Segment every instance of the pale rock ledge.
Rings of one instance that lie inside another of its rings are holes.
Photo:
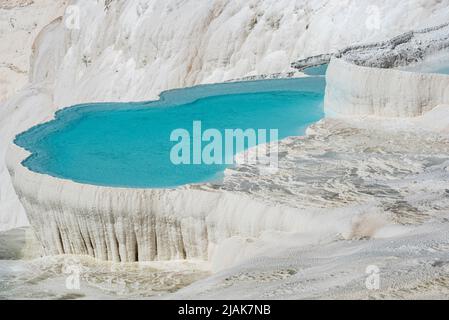
[[[449,104],[449,75],[411,72],[392,69],[387,69],[359,66],[338,58],[333,58],[329,65],[326,78],[325,110],[328,115],[341,115],[345,116],[368,115],[395,117],[410,117],[419,116],[439,105]]]
[[[247,238],[258,238],[263,232],[276,231],[301,231],[307,218],[301,210],[284,206],[271,206],[244,196],[218,190],[205,190],[193,185],[171,189],[133,189],[104,187],[77,183],[33,172],[24,167],[21,163],[30,153],[11,143],[8,151],[7,166],[17,193],[26,211],[31,224],[47,255],[69,254],[88,255],[104,260],[129,262],[140,261],[194,259],[208,260],[214,253],[214,248],[224,240],[236,236]]]

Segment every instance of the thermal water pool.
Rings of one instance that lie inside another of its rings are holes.
[[[440,68],[436,70],[437,73],[446,74],[448,74],[449,76],[449,62],[447,66],[440,67]]]
[[[323,65],[312,66],[314,67],[309,67],[303,70],[303,71],[306,75],[313,76],[325,76],[328,68],[328,64],[321,64]]]
[[[31,156],[22,163],[32,171],[88,184],[137,188],[164,188],[219,179],[228,165],[224,164],[175,165],[171,160],[170,153],[176,142],[170,140],[171,133],[177,129],[186,129],[192,137],[192,125],[194,121],[201,121],[202,130],[213,128],[222,132],[226,129],[278,129],[278,139],[303,134],[309,125],[321,119],[324,115],[322,106],[325,83],[324,77],[310,77],[306,78],[259,81],[207,85],[164,92],[158,101],[135,103],[105,103],[80,105],[64,109],[56,113],[55,120],[34,127],[16,138],[15,143],[31,152]]]

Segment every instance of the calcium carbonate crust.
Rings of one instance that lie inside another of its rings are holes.
[[[398,70],[359,66],[338,58],[333,58],[328,68],[326,79],[325,109],[328,115],[342,115],[346,116],[369,115],[392,117],[415,117],[431,110],[439,105],[449,105],[449,75],[418,73]]]
[[[7,156],[7,166],[15,189],[46,255],[68,254],[89,255],[102,260],[129,262],[140,261],[197,259],[208,260],[214,255],[214,249],[225,240],[233,237],[256,238],[269,231],[296,232],[301,231],[301,209],[285,206],[271,205],[240,194],[214,188],[203,188],[199,185],[192,185],[171,189],[135,189],[115,188],[81,184],[30,171],[21,164],[29,156],[28,152],[11,143]],[[358,66],[334,57],[328,69],[325,103],[325,112],[350,115],[416,116],[432,109],[438,105],[449,104],[449,76],[372,68]]]
[[[295,231],[295,219],[301,218],[297,209],[279,206],[269,206],[246,197],[222,191],[205,190],[193,185],[172,189],[136,189],[114,188],[81,184],[33,172],[20,163],[29,156],[28,152],[11,143],[7,158],[7,166],[19,198],[24,206],[31,224],[47,255],[69,254],[88,255],[104,260],[127,262],[142,261],[194,259],[208,260],[214,252],[214,247],[223,240],[236,236],[258,238],[264,231]]]
[[[42,22],[54,20],[67,5],[73,5],[80,9],[80,28],[70,28],[66,26],[75,11],[70,10],[61,18],[48,25],[35,39],[35,32],[27,33],[16,27],[16,33],[6,32],[7,38],[12,34],[17,43],[34,42],[29,71],[29,85],[0,107],[0,231],[28,225],[25,212],[13,188],[4,162],[6,150],[16,134],[50,118],[55,111],[61,107],[83,103],[111,101],[145,101],[153,99],[162,91],[181,87],[239,79],[276,78],[301,74],[290,67],[291,61],[325,52],[335,52],[351,44],[379,41],[409,30],[447,22],[449,14],[447,8],[449,1],[407,0],[379,0],[374,7],[369,0],[334,1],[320,0],[311,2],[307,0],[265,0],[249,1],[215,0],[211,1],[193,0],[186,1],[166,0],[110,1],[73,0],[58,2],[58,11],[41,8]],[[15,3],[7,5],[13,9],[0,11],[0,17],[9,25],[9,14],[14,14],[18,21],[30,21],[30,10],[34,17],[38,11],[32,7],[14,7]],[[16,81],[10,77],[11,88],[18,90],[24,83]],[[11,61],[14,65],[17,55],[15,50]],[[29,27],[38,32],[40,28],[33,25]]]
[[[7,154],[7,167],[15,190],[47,255],[62,254],[90,255],[102,260],[121,261],[175,260],[180,259],[210,259],[222,241],[234,237],[255,238],[268,231],[299,232],[302,217],[300,209],[267,204],[239,194],[192,185],[174,189],[120,189],[80,184],[30,171],[20,163],[30,154],[12,143]],[[106,10],[86,1],[78,1],[89,14],[90,25],[97,26],[96,32],[100,34],[119,16],[124,20],[115,25],[117,37],[105,37],[100,48],[87,45],[92,43],[90,30],[66,31],[60,19],[49,25],[38,39],[32,62],[30,82],[50,84],[52,91],[48,111],[52,111],[54,105],[69,105],[88,100],[119,100],[152,97],[163,88],[207,82],[222,81],[258,73],[264,74],[293,72],[289,66],[290,56],[297,55],[297,48],[286,57],[282,51],[277,51],[261,60],[251,70],[241,69],[239,56],[223,57],[224,62],[229,61],[239,65],[230,71],[214,72],[205,67],[204,61],[212,61],[210,68],[217,70],[212,54],[223,50],[207,50],[202,61],[193,61],[188,73],[181,69],[174,79],[160,79],[153,74],[175,74],[171,72],[159,72],[156,61],[149,65],[145,53],[150,51],[147,47],[154,47],[154,57],[159,53],[159,45],[155,46],[151,37],[139,48],[124,45],[129,38],[140,38],[143,29],[126,30],[130,25],[135,26],[133,18],[137,14],[143,24],[157,10],[167,11],[161,7],[148,8],[147,18],[131,2]],[[326,110],[351,115],[366,114],[404,116],[417,115],[447,101],[447,94],[444,88],[447,76],[415,75],[397,71],[362,68],[340,60],[333,60],[329,68]],[[209,16],[217,10],[222,15],[230,16],[228,23],[232,24],[233,11],[217,2],[205,13],[205,20],[210,23]],[[163,65],[180,65],[169,50],[163,57],[168,59]],[[401,90],[412,83],[411,96],[402,102],[405,96]],[[413,90],[423,85],[424,99],[420,100]],[[105,76],[100,80],[111,80],[99,88],[97,74]],[[281,29],[267,17],[267,24],[276,31]],[[191,33],[199,34],[194,24],[186,23]],[[259,23],[258,27],[251,29],[266,34],[266,29]],[[157,36],[157,44],[167,44],[166,38]],[[145,77],[151,77],[150,85],[143,85]],[[393,75],[391,83],[382,78]],[[259,41],[258,36],[248,37],[252,41]],[[123,88],[119,93],[110,88]],[[112,61],[112,67],[103,61]],[[238,39],[243,33],[235,32]],[[248,20],[258,22],[249,15]],[[199,54],[188,52],[196,58]],[[310,30],[311,26],[307,25],[304,30]]]
[[[257,238],[265,231],[299,232],[302,216],[297,208],[269,204],[232,192],[192,185],[171,189],[137,189],[115,188],[81,184],[30,171],[21,164],[29,156],[28,152],[11,143],[7,156],[7,166],[15,189],[40,242],[48,255],[66,254],[89,255],[103,260],[133,262],[138,261],[193,259],[209,260],[214,253],[214,248],[223,241],[232,237]],[[372,68],[357,66],[341,59],[333,59],[328,69],[325,108],[326,112],[348,115],[417,116],[439,105],[449,104],[449,76]]]

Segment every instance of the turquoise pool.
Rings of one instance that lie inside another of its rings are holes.
[[[176,165],[171,161],[170,153],[176,142],[169,140],[174,129],[182,128],[192,133],[192,121],[202,121],[202,129],[214,128],[222,132],[227,129],[279,129],[279,139],[294,135],[302,135],[309,125],[323,118],[323,97],[325,82],[324,77],[308,77],[310,78],[259,81],[210,85],[201,86],[164,92],[159,101],[135,103],[104,103],[79,105],[63,109],[56,113],[55,120],[32,128],[16,137],[15,143],[31,152],[31,156],[22,163],[33,171],[88,184],[137,188],[165,188],[220,179],[224,171],[230,164],[216,164]]]
[[[303,72],[308,75],[313,76],[325,76],[328,68],[328,64],[324,64],[316,66],[307,68],[303,70]]]
[[[449,64],[448,66],[439,68],[437,71],[437,73],[446,74],[448,74],[449,76]]]

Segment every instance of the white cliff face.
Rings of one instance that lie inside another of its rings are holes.
[[[355,46],[342,50],[331,58],[327,73],[327,81],[325,101],[325,108],[328,115],[344,115],[348,116],[365,115],[370,115],[392,117],[416,117],[432,110],[437,106],[449,104],[449,74],[425,73],[427,65],[433,65],[433,68],[445,67],[449,58],[449,24],[442,25],[415,31],[411,31],[387,41],[369,45]],[[308,59],[295,63],[299,65],[307,64]]]
[[[355,43],[381,40],[419,26],[433,25],[447,20],[449,2],[407,1],[392,2],[384,0],[372,5],[371,1],[272,1],[230,1],[220,0],[208,1],[194,0],[181,2],[161,1],[109,1],[107,6],[101,1],[78,0],[73,2],[80,10],[79,29],[69,29],[61,23],[54,32],[42,37],[35,58],[31,81],[35,83],[46,79],[54,83],[54,103],[59,106],[66,106],[80,102],[114,100],[146,100],[154,98],[162,90],[202,83],[217,82],[248,76],[292,71],[289,64],[299,58],[325,52],[331,52]],[[70,23],[72,15],[66,14],[66,22]]]
[[[30,66],[30,60],[35,39],[43,27],[64,13],[64,9],[68,1],[40,0],[36,1],[24,0],[0,0],[0,7],[0,147],[0,162],[3,163],[7,145],[18,131],[24,129],[45,119],[51,112],[51,93],[45,88],[46,96],[44,99],[39,89],[22,88],[27,85]],[[11,187],[9,174],[3,164],[0,167],[0,231],[28,224],[23,208]],[[22,89],[22,93],[16,94]]]
[[[391,117],[415,117],[431,110],[439,105],[449,104],[449,75],[417,73],[397,70],[358,66],[341,59],[333,59],[328,67],[325,103],[325,110],[327,114],[352,116],[357,115],[371,115]]]

